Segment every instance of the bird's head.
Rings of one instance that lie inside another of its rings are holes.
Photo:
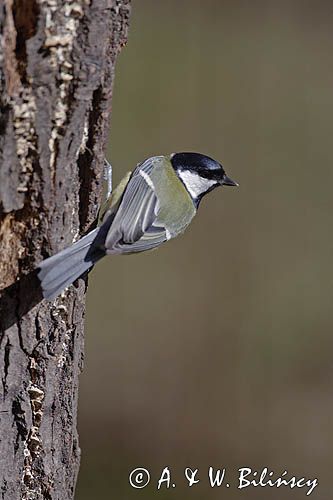
[[[218,186],[238,186],[238,184],[227,176],[222,165],[215,160],[203,154],[191,152],[182,152],[180,153],[173,153],[170,157],[172,165],[178,176],[184,184],[194,203],[198,205],[203,196]]]

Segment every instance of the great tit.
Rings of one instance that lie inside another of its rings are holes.
[[[45,260],[39,265],[38,274],[44,298],[52,300],[103,257],[109,254],[130,254],[153,249],[182,233],[190,223],[195,215],[203,196],[218,186],[237,186],[239,185],[228,177],[220,163],[205,155],[191,152],[182,152],[164,156],[154,156],[137,165],[133,172],[129,172],[107,200],[100,214],[100,225],[68,248]]]

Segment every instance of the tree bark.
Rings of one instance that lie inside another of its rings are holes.
[[[2,499],[73,499],[80,458],[77,430],[78,377],[82,369],[86,280],[81,279],[50,304],[42,299],[34,269],[42,259],[55,253],[73,242],[93,224],[100,200],[104,152],[107,135],[116,55],[126,41],[130,0],[3,0],[0,4],[0,299],[0,490]]]

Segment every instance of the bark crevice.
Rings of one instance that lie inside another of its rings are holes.
[[[16,42],[15,53],[17,64],[17,68],[21,78],[21,83],[27,83],[27,74],[26,70],[27,66],[27,57],[26,42],[36,34],[39,14],[39,7],[36,0],[14,0],[13,5],[13,18],[16,31]]]

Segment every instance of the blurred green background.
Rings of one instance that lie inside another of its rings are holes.
[[[218,189],[203,201],[199,214],[186,234],[151,253],[104,260],[91,274],[88,293],[85,370],[81,378],[79,422],[82,463],[76,495],[77,500],[96,499],[259,499],[306,498],[307,489],[261,488],[237,489],[237,468],[247,466],[260,471],[265,465],[278,474],[287,469],[291,474],[320,480],[311,497],[326,500],[332,495],[333,407],[332,222],[333,36],[333,5],[328,1],[168,0],[135,0],[133,4],[128,44],[117,61],[109,156],[113,165],[115,183],[140,160],[152,155],[187,150],[203,152],[221,160],[230,176],[240,182],[240,189]],[[231,488],[210,489],[205,478],[208,466],[227,467]],[[150,469],[153,483],[143,490],[132,489],[127,482],[130,469],[141,466]],[[156,483],[164,466],[170,466],[177,488],[157,491]],[[184,467],[200,467],[201,484],[188,489],[181,473]]]

